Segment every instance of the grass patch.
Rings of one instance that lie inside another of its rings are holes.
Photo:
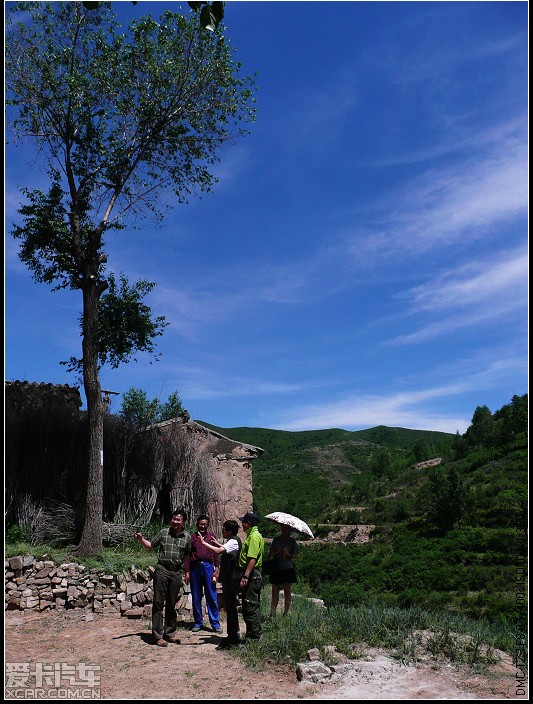
[[[139,568],[146,569],[150,566],[155,566],[157,559],[157,552],[150,552],[145,550],[132,541],[131,545],[123,545],[103,548],[102,552],[97,556],[81,560],[74,554],[75,546],[68,546],[60,548],[48,545],[34,545],[24,542],[5,543],[5,558],[23,555],[31,555],[40,560],[52,560],[58,563],[73,562],[80,563],[89,569],[105,570],[107,572],[119,572],[134,565]]]
[[[266,662],[290,665],[293,669],[298,662],[305,661],[307,650],[318,647],[326,663],[331,656],[327,646],[334,646],[338,652],[350,658],[360,658],[369,647],[378,647],[386,649],[403,662],[416,662],[422,655],[464,663],[474,667],[485,666],[498,661],[496,649],[512,653],[514,646],[512,636],[503,623],[499,627],[484,621],[476,621],[463,616],[424,610],[419,607],[386,607],[376,604],[353,607],[335,606],[325,609],[305,599],[294,599],[288,616],[270,616],[270,587],[266,585],[262,596],[263,634],[261,640],[248,643],[245,647],[234,651],[251,669],[260,669]]]

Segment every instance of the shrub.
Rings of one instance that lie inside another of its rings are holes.
[[[322,598],[327,606],[346,605],[344,606],[354,607],[364,603],[368,600],[368,596],[364,589],[359,584],[347,584],[335,583],[325,587],[321,590]]]
[[[18,524],[14,524],[6,531],[5,538],[7,544],[13,544],[23,542],[28,542],[31,538],[31,530],[24,530],[22,526]]]
[[[404,590],[399,596],[398,599],[398,605],[401,607],[419,606],[425,603],[427,595],[427,593],[417,588],[412,588]]]

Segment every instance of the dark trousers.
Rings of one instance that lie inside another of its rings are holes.
[[[177,626],[177,618],[176,603],[178,599],[183,582],[182,573],[181,571],[167,569],[162,564],[157,564],[154,572],[153,583],[154,596],[152,610],[152,634],[155,640],[159,640],[166,636],[171,636],[175,633]]]
[[[240,630],[238,616],[237,597],[238,599],[238,585],[234,579],[232,580],[230,576],[229,578],[222,581],[222,587],[224,604],[226,612],[226,623],[227,637],[229,641],[237,642],[240,638]]]
[[[256,569],[254,569],[246,587],[242,594],[242,615],[246,625],[246,637],[252,639],[260,639],[261,633],[260,597],[262,586],[262,578],[260,572]]]

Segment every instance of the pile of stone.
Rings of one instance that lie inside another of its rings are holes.
[[[337,651],[335,646],[325,646],[324,651],[325,657],[330,664],[324,663],[319,648],[313,648],[307,651],[307,661],[298,663],[296,669],[296,673],[298,681],[318,683],[328,682],[337,682],[345,675],[354,671],[358,665]]]
[[[154,568],[138,569],[134,565],[118,574],[112,574],[102,570],[86,569],[83,565],[71,562],[59,564],[52,560],[37,559],[29,555],[8,558],[5,563],[5,608],[22,610],[31,609],[41,612],[50,609],[77,608],[99,613],[109,609],[128,617],[150,617],[153,596],[152,583]],[[188,617],[191,612],[191,602],[189,590],[187,586],[177,606],[181,616]]]

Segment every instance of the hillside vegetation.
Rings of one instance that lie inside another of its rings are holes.
[[[356,605],[375,602],[392,606],[419,606],[445,609],[492,621],[511,620],[517,616],[517,588],[524,590],[517,580],[527,562],[527,395],[513,397],[512,402],[493,413],[485,406],[475,409],[471,425],[463,436],[380,426],[367,430],[352,432],[339,429],[291,432],[254,428],[215,428],[218,432],[265,449],[264,455],[253,463],[254,507],[262,517],[273,511],[285,511],[299,516],[309,523],[319,538],[322,534],[317,524],[374,524],[371,541],[363,544],[302,542],[298,562],[300,581],[298,590],[320,595],[330,604]],[[266,536],[274,537],[277,528],[266,520],[260,526]],[[440,457],[440,465],[429,467],[416,465]]]
[[[216,431],[240,441],[260,447],[266,452],[253,463],[254,506],[260,515],[276,511],[284,511],[298,515],[310,523],[363,523],[374,516],[373,507],[375,500],[385,496],[404,479],[410,486],[414,477],[402,477],[413,464],[435,457],[447,457],[452,455],[455,436],[448,433],[381,427],[351,432],[339,429],[293,432],[256,428],[222,428],[202,423]],[[365,507],[365,512],[355,511],[349,507]]]

